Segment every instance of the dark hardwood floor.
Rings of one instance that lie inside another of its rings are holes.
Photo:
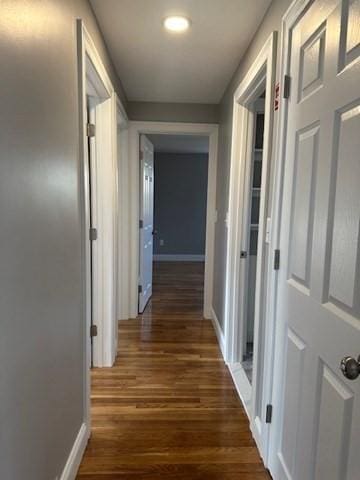
[[[116,364],[112,369],[93,369],[92,374],[92,434],[77,477],[81,480],[188,480],[266,480],[270,478],[264,468],[251,435],[246,415],[237,396],[231,377],[222,359],[211,322],[202,318],[203,263],[163,263],[154,264],[153,297],[143,315],[138,318],[119,322],[119,346]]]

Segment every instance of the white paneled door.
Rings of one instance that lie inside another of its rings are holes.
[[[140,232],[140,248],[139,283],[139,313],[143,312],[152,294],[152,273],[153,251],[153,213],[154,203],[153,199],[154,195],[154,149],[152,144],[145,135],[140,135],[140,220],[139,224]]]
[[[283,359],[285,366],[281,435],[281,439],[277,453],[277,471],[273,478],[300,480],[360,480],[360,382],[358,357],[360,353],[360,77],[360,0],[315,0],[299,19],[292,32],[290,52],[290,65],[291,89],[288,107],[280,247],[281,263],[279,275],[277,316],[279,321],[286,325],[286,352]],[[341,361],[346,357],[353,357],[344,364],[345,372],[341,371]]]

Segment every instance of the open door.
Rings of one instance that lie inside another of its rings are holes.
[[[139,223],[140,235],[140,246],[139,284],[139,300],[138,305],[139,313],[143,312],[148,302],[152,295],[152,281],[153,259],[153,209],[154,203],[153,199],[154,195],[154,149],[152,144],[145,135],[140,135],[140,219]]]
[[[282,346],[278,345],[278,365],[285,364],[283,402],[279,424],[281,434],[273,460],[276,465],[271,468],[274,478],[302,479],[353,480],[360,478],[360,365],[358,357],[360,353],[360,187],[360,33],[360,1],[314,0],[304,14],[299,12],[298,20],[291,33],[288,73],[291,78],[286,130],[282,132],[285,139],[285,162],[281,225],[277,314],[278,320],[284,326],[285,354]]]

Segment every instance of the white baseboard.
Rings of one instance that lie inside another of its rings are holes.
[[[214,310],[212,306],[211,308],[211,318],[214,328],[218,341],[222,355],[225,361],[226,356],[225,353],[225,338],[222,330],[219,323],[218,319]]]
[[[153,260],[156,261],[171,261],[186,262],[190,262],[205,261],[205,255],[180,254],[156,254],[158,255],[153,255]]]
[[[246,412],[250,421],[251,417],[251,405],[252,389],[248,379],[246,375],[245,371],[240,363],[235,363],[231,364],[227,364],[232,377],[238,394],[240,398]]]
[[[87,427],[84,422],[81,426],[72,448],[69,456],[63,471],[60,477],[60,480],[75,480],[85,449],[86,448],[89,436],[89,432]]]

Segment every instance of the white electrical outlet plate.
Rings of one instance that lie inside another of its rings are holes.
[[[161,238],[159,242],[160,246],[164,246],[164,240],[162,239]]]

